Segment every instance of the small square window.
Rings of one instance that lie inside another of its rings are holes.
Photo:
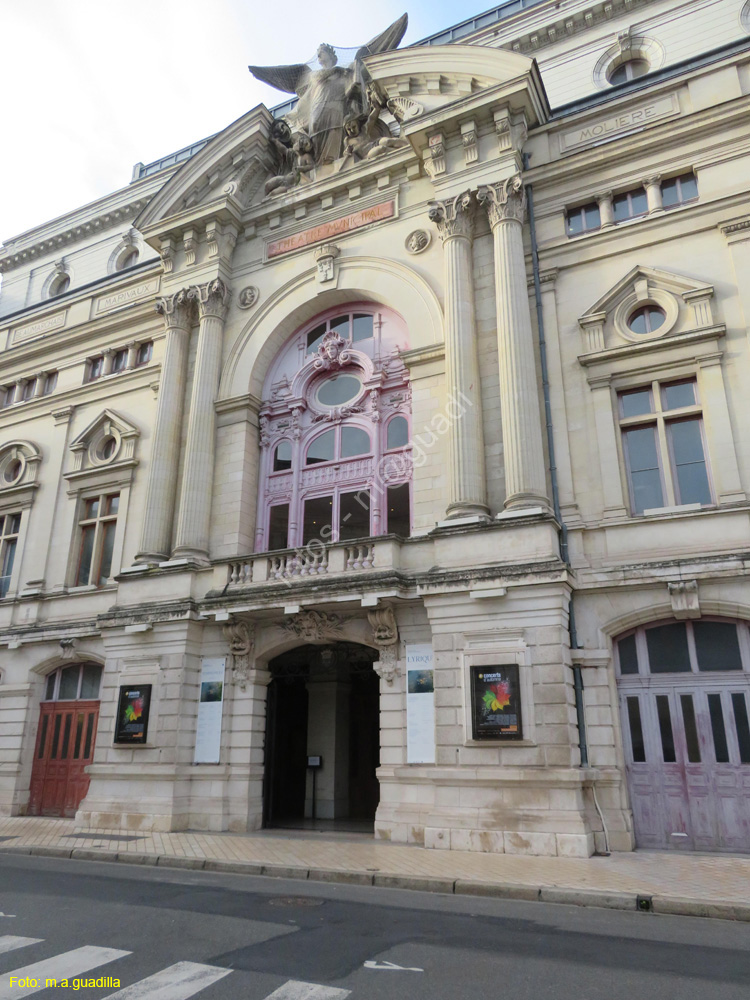
[[[43,392],[44,395],[49,395],[55,390],[58,378],[58,371],[47,373],[44,383]]]
[[[35,395],[37,383],[37,378],[27,380],[23,388],[22,398],[25,401],[32,399]]]
[[[153,346],[153,342],[149,341],[144,343],[139,346],[136,358],[136,366],[146,365],[152,359]]]
[[[128,353],[127,349],[122,349],[115,352],[113,360],[112,371],[114,373],[120,372],[126,369]]]
[[[88,380],[91,381],[98,379],[103,373],[104,359],[102,355],[90,359],[89,364]]]
[[[598,203],[594,202],[569,210],[566,214],[566,222],[568,235],[575,235],[600,228],[601,222],[600,212]]]

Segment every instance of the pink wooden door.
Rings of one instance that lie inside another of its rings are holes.
[[[745,677],[726,679],[694,674],[681,676],[628,678],[621,686],[620,696],[626,764],[637,846],[663,849],[738,852],[750,852],[750,683]]]
[[[40,709],[40,720],[31,778],[29,815],[40,815],[73,817],[89,786],[89,777],[85,772],[85,767],[92,762],[93,758],[99,707],[99,701],[65,701],[43,703]]]

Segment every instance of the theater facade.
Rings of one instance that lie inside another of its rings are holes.
[[[747,438],[750,304],[750,3],[737,0],[512,1],[413,45],[403,45],[404,18],[356,50],[322,44],[311,62],[251,69],[287,103],[255,108],[210,138],[134,170],[132,181],[116,193],[4,242],[0,269],[0,814],[70,816],[96,829],[253,831],[265,827],[345,829],[430,848],[581,857],[640,848],[750,852],[750,445]]]

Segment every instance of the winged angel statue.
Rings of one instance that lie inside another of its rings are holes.
[[[312,156],[316,165],[332,162],[342,156],[344,149],[345,122],[351,119],[367,117],[369,105],[367,90],[368,75],[363,61],[366,56],[396,48],[405,34],[409,16],[405,14],[388,28],[365,45],[355,50],[337,50],[325,42],[318,47],[316,59],[307,63],[273,67],[249,66],[250,72],[258,79],[288,93],[296,93],[299,99],[294,111],[284,116],[294,132],[308,137],[312,145]]]

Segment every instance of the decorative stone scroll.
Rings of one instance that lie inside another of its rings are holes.
[[[373,638],[379,651],[379,660],[374,662],[373,667],[378,676],[390,686],[400,672],[398,664],[398,644],[399,640],[398,629],[393,609],[388,606],[382,606],[368,612],[367,617],[373,633]]]
[[[77,646],[77,640],[74,638],[65,638],[60,640],[59,644],[61,657],[65,660],[74,660],[78,659]]]
[[[428,213],[430,219],[437,227],[440,237],[443,242],[453,237],[464,237],[470,240],[473,236],[473,226],[475,207],[475,202],[470,189],[451,199],[430,202]]]
[[[155,305],[156,312],[164,317],[166,326],[172,328],[188,329],[193,321],[198,297],[196,287],[188,287],[180,290],[173,294],[157,298]]]
[[[667,583],[673,613],[675,618],[680,620],[701,618],[701,612],[697,580],[687,580]]]
[[[350,352],[345,349],[350,343],[333,330],[328,330],[318,348],[318,354],[313,363],[315,370],[326,371],[336,367],[342,367],[351,363],[352,359]]]
[[[282,630],[306,642],[318,642],[329,639],[340,639],[343,635],[343,626],[345,619],[333,613],[321,612],[310,610],[300,612],[290,617],[280,625]]]
[[[195,287],[197,295],[201,318],[208,316],[214,316],[220,319],[224,318],[230,299],[229,289],[221,278],[216,278],[211,281]]]
[[[522,223],[524,218],[526,200],[521,174],[516,174],[501,183],[480,186],[477,192],[477,200],[485,207],[488,212],[491,229],[503,221],[513,220]]]
[[[246,690],[249,679],[249,664],[255,641],[255,623],[248,623],[232,618],[224,627],[224,634],[229,644],[233,682],[242,690]]]

